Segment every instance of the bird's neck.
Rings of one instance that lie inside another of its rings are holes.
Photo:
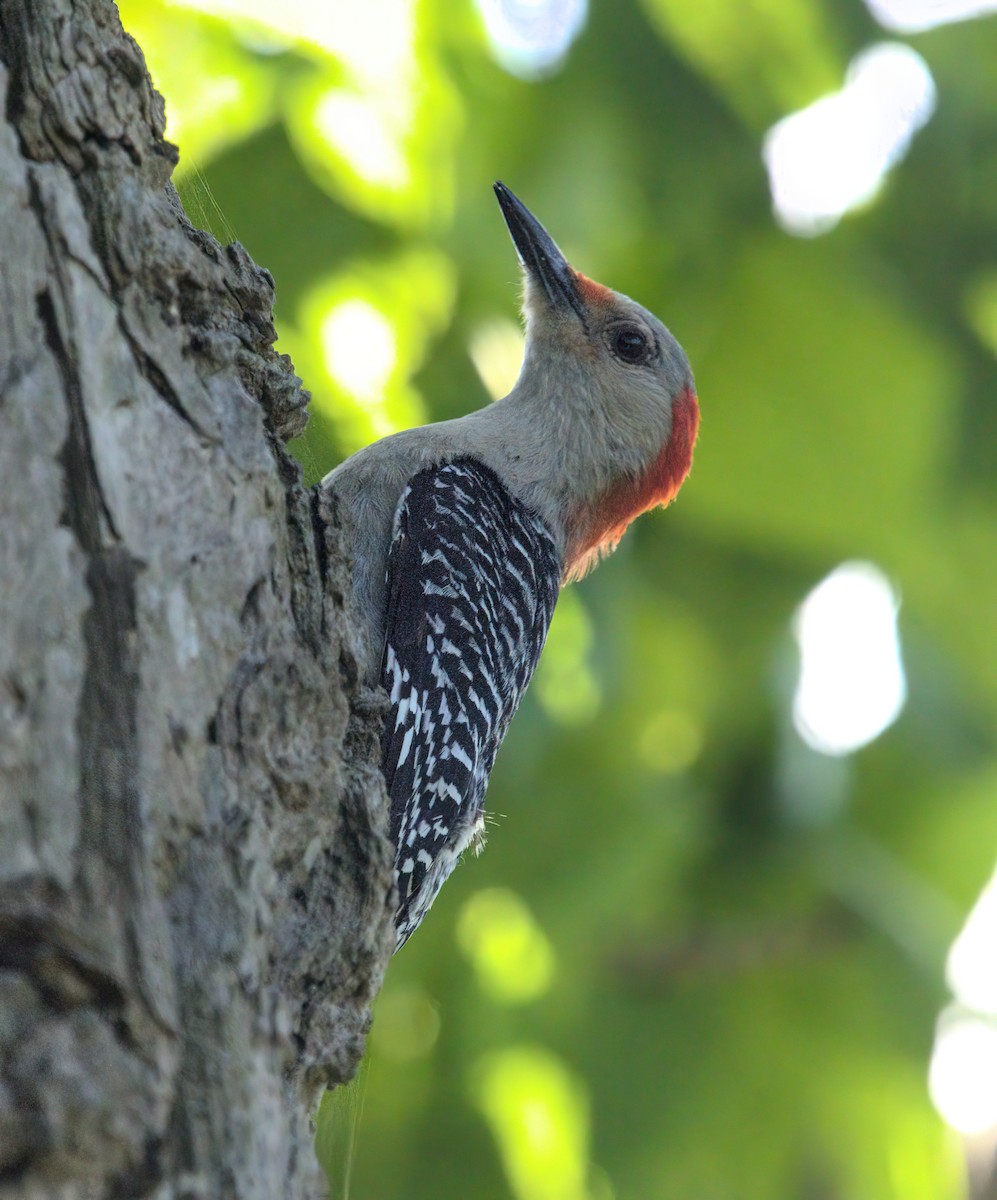
[[[592,502],[578,502],[569,513],[566,522],[565,577],[569,580],[581,578],[602,556],[613,550],[632,521],[649,509],[668,504],[674,498],[690,470],[699,421],[699,406],[695,391],[690,388],[679,395],[673,406],[671,433],[650,465],[641,473],[623,476],[612,483]]]

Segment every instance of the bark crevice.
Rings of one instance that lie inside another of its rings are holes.
[[[353,1074],[391,945],[391,864],[377,746],[383,702],[359,689],[354,636],[343,610],[350,568],[335,514],[302,479],[284,444],[305,426],[307,397],[288,359],[274,351],[273,279],[236,244],[224,248],[188,222],[169,179],[177,152],[163,140],[163,107],[110,0],[0,0],[0,229],[6,302],[0,310],[0,473],[7,480],[0,533],[0,1026],[0,1197],[29,1197],[303,1197],[321,1194],[307,1119],[317,1089]]]

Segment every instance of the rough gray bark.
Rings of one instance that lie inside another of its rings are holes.
[[[359,1059],[370,1006],[390,949],[390,867],[377,754],[378,701],[358,693],[350,632],[342,614],[347,569],[335,522],[301,483],[283,442],[303,427],[306,397],[287,360],[273,352],[272,281],[237,245],[224,250],[186,221],[169,180],[176,152],[163,138],[163,106],[110,0],[0,0],[0,838],[0,1197],[307,1197],[321,1191],[307,1127],[307,1104],[321,1084],[350,1077]]]

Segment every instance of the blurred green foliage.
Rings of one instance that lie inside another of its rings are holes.
[[[280,342],[314,394],[310,428],[295,448],[311,481],[365,442],[401,426],[466,413],[515,376],[517,267],[489,186],[503,178],[540,216],[578,267],[659,312],[683,342],[695,367],[704,415],[694,474],[673,509],[640,521],[609,564],[563,597],[542,666],[499,758],[489,795],[488,853],[461,865],[414,940],[392,965],[375,1017],[355,1151],[334,1135],[335,1103],[324,1106],[318,1146],[336,1180],[350,1167],[356,1200],[603,1200],[660,1197],[730,1200],[952,1200],[967,1194],[960,1142],[931,1108],[926,1079],[948,948],[993,867],[997,837],[997,462],[997,19],[947,26],[909,38],[935,75],[938,110],[874,202],[820,239],[792,239],[773,222],[760,149],[768,125],[840,85],[850,57],[884,35],[858,0],[596,0],[564,62],[520,79],[498,66],[477,11],[465,0],[373,0],[361,5],[282,0],[120,0],[124,22],[143,46],[182,153],[178,182],[192,217],[226,239],[236,235],[276,277]],[[909,697],[899,721],[865,750],[832,760],[806,747],[792,727],[793,614],[808,591],[844,558],[877,562],[903,597],[899,623]]]

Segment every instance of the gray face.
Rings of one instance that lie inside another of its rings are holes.
[[[531,335],[546,330],[548,342],[556,342],[559,349],[588,362],[603,387],[613,391],[660,392],[663,401],[693,385],[687,357],[666,327],[652,314],[632,300],[590,280],[573,269],[543,226],[512,192],[499,182],[494,189],[527,278],[526,307]]]
[[[672,396],[693,384],[692,376],[687,357],[676,339],[657,317],[628,297],[592,284],[580,276],[582,295],[589,294],[585,335],[589,350],[599,361],[599,369],[604,378],[617,380],[619,387],[652,385],[655,379]]]

